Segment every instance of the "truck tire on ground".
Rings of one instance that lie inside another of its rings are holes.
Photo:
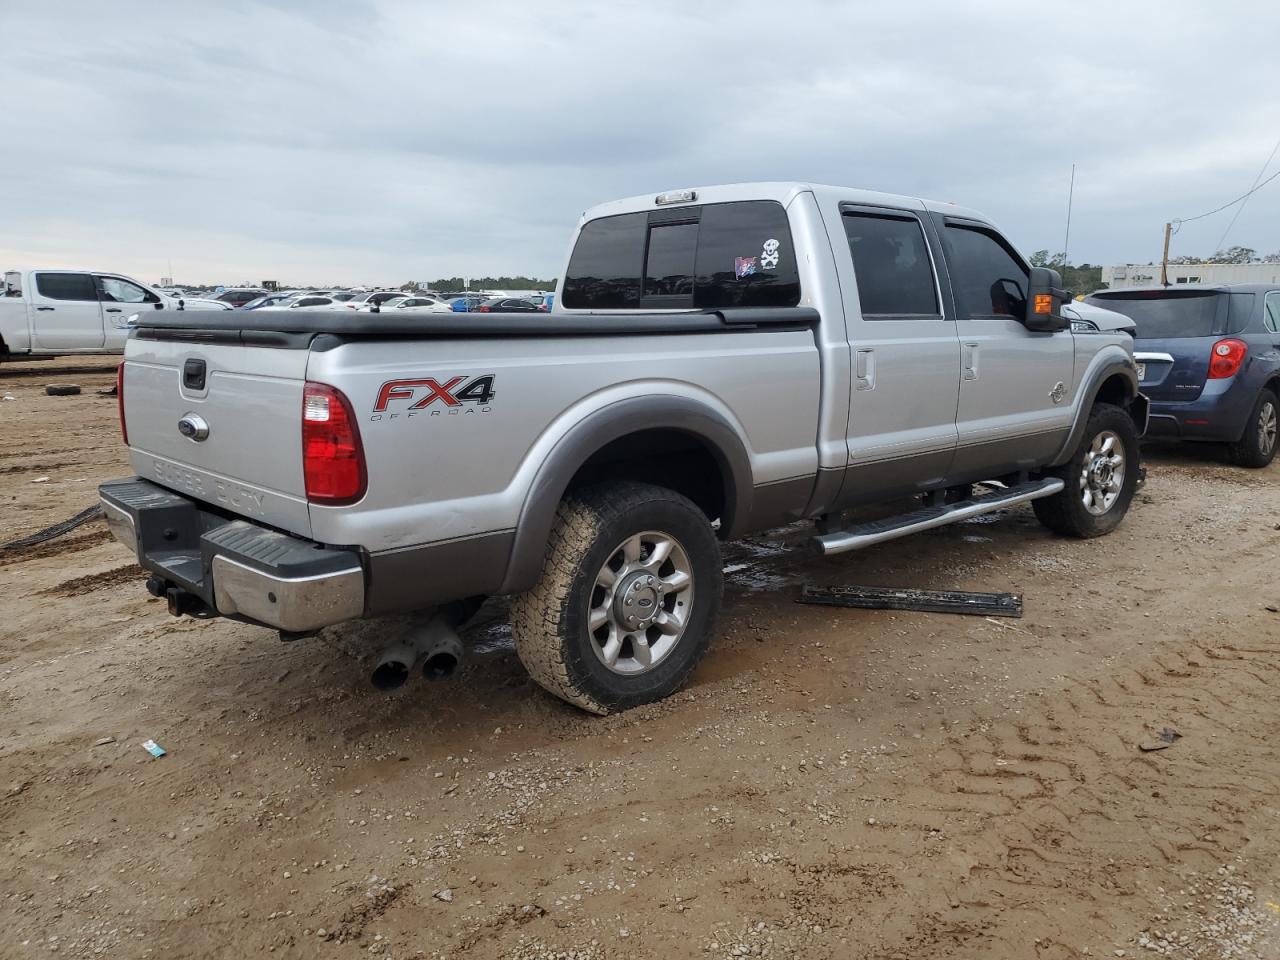
[[[1065,489],[1053,496],[1033,501],[1033,508],[1040,522],[1055,533],[1080,538],[1090,538],[1105,535],[1115,529],[1124,518],[1136,489],[1140,464],[1137,431],[1126,410],[1110,404],[1098,403],[1091,410],[1080,445],[1065,465],[1045,471],[1045,476],[1058,476],[1065,481]]]
[[[534,680],[551,693],[590,712],[606,714],[664,698],[680,688],[709,648],[723,590],[723,575],[719,544],[706,515],[684,496],[660,486],[623,482],[573,491],[559,504],[539,584],[512,601],[511,622],[518,655]]]
[[[1280,421],[1280,401],[1270,388],[1264,388],[1254,406],[1241,439],[1229,447],[1233,462],[1239,465],[1252,468],[1266,467],[1274,459],[1277,449],[1277,432]]]

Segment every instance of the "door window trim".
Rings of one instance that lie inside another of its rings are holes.
[[[839,206],[841,217],[841,231],[844,232],[844,219],[846,215],[879,217],[884,219],[909,220],[916,222],[921,234],[928,257],[934,286],[935,302],[938,308],[937,312],[930,314],[860,314],[864,320],[883,321],[916,321],[921,322],[950,320],[944,298],[937,254],[922,212],[903,208],[850,202],[842,202]],[[853,260],[846,232],[844,246],[853,266],[856,286],[857,265]]]

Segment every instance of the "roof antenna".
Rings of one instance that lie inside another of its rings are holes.
[[[1068,262],[1067,252],[1069,248],[1070,229],[1073,201],[1075,165],[1073,162],[1071,169],[1066,225],[1063,249],[1063,267],[1065,268]]]

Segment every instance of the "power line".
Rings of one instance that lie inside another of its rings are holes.
[[[1224,249],[1225,240],[1247,204],[1249,194],[1246,194],[1219,241],[1215,249],[1220,250]],[[1256,189],[1259,181],[1270,165],[1280,147],[1280,139],[1278,139],[1268,158],[1259,171],[1250,192]]]
[[[1247,198],[1280,176],[1280,170],[1278,170],[1269,177],[1242,195],[1225,204],[1206,213],[1194,217],[1176,219],[1172,222],[1179,225],[1208,217],[1222,211]]]

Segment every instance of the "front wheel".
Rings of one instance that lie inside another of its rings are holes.
[[[534,680],[551,693],[590,712],[606,714],[664,698],[681,687],[709,647],[723,589],[723,574],[718,541],[706,516],[684,496],[656,485],[626,482],[602,485],[571,493],[558,507],[539,584],[512,602],[511,622],[518,655]]]
[[[1121,407],[1099,403],[1090,413],[1080,445],[1067,463],[1045,472],[1047,476],[1058,476],[1064,480],[1064,489],[1057,494],[1033,502],[1034,511],[1042,524],[1055,533],[1080,538],[1090,538],[1105,535],[1115,529],[1123,519],[1131,503],[1139,477],[1138,436],[1131,417]]]
[[[1278,426],[1280,422],[1280,402],[1270,389],[1264,389],[1255,404],[1242,438],[1230,447],[1232,458],[1236,464],[1252,468],[1262,468],[1270,464],[1277,452]]]

